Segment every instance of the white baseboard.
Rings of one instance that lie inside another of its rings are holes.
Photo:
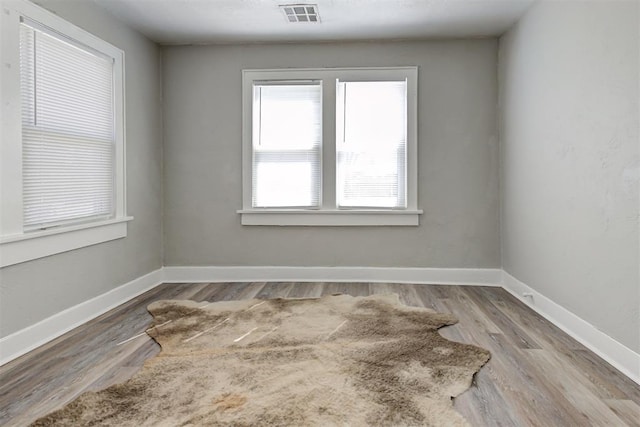
[[[170,266],[164,268],[164,283],[220,282],[278,281],[291,282],[329,281],[342,282],[378,282],[401,283],[436,284],[500,286],[502,269],[430,268],[395,268],[361,267],[276,267],[269,266],[259,267],[232,266],[228,267],[215,266],[201,267],[190,267]]]
[[[153,288],[162,283],[235,282],[265,281],[300,282],[320,281],[327,282],[372,282],[501,286],[520,300],[636,382],[640,384],[640,354],[636,353],[587,322],[528,286],[501,269],[409,268],[347,267],[245,267],[241,266],[219,267],[188,267],[171,266],[156,270],[97,297],[65,310],[26,328],[0,339],[0,366],[14,359]],[[530,293],[533,298],[524,298],[522,293]]]
[[[482,285],[487,286],[498,286],[501,279],[501,269],[450,269],[428,268],[381,268],[359,267],[163,267],[96,297],[72,307],[5,337],[0,339],[0,366],[48,342],[162,283],[223,282],[262,281],[301,281],[379,282]]]
[[[96,297],[60,312],[26,328],[0,339],[0,366],[40,346],[81,325],[149,290],[162,283],[163,274],[162,269],[158,269]]]
[[[612,338],[592,325],[563,307],[531,288],[508,273],[503,271],[502,287],[521,301],[599,356],[634,381],[640,385],[640,355]],[[531,297],[523,297],[525,293],[531,294]]]

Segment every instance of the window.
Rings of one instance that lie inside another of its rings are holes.
[[[406,150],[407,130],[406,117],[407,81],[394,81],[352,82],[338,80],[338,86],[336,124],[338,137],[336,142],[337,160],[337,207],[406,208]]]
[[[126,220],[124,205],[123,68],[123,52],[28,2],[10,2],[11,8],[3,16],[3,35],[6,39],[2,52],[6,62],[12,66],[2,79],[2,91],[10,101],[3,111],[2,174],[2,234],[0,258],[4,266],[126,236]]]
[[[321,87],[319,82],[292,84],[277,83],[273,84],[256,82],[253,87],[253,152],[252,207],[287,207],[314,208],[319,206],[320,196],[321,117]]]
[[[239,211],[244,225],[418,225],[417,192],[417,67],[396,67],[390,68],[243,70],[243,209]]]

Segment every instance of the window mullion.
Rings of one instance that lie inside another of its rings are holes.
[[[336,209],[336,115],[336,79],[332,78],[323,78],[323,105],[322,109],[323,113],[322,164],[322,209]]]

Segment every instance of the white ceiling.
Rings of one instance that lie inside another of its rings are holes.
[[[291,0],[92,0],[157,43],[166,44],[233,43],[246,42],[367,40],[374,39],[403,39],[485,37],[500,35],[515,23],[535,0]],[[321,23],[288,23],[277,5],[294,3],[318,4]]]

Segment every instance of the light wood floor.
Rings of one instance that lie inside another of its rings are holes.
[[[361,295],[392,292],[399,294],[405,304],[427,307],[457,315],[459,324],[441,329],[441,334],[449,339],[478,345],[490,350],[493,357],[476,376],[472,388],[454,400],[455,407],[475,426],[640,426],[640,387],[500,288],[362,283],[223,283],[219,284],[164,284],[146,293],[20,358],[0,367],[0,425],[24,425],[73,399],[85,390],[96,390],[127,379],[139,369],[144,360],[159,352],[159,346],[144,334],[123,344],[119,343],[143,332],[152,319],[145,309],[150,302],[161,299],[191,299],[197,301],[212,301],[255,298],[310,297],[338,293]]]

